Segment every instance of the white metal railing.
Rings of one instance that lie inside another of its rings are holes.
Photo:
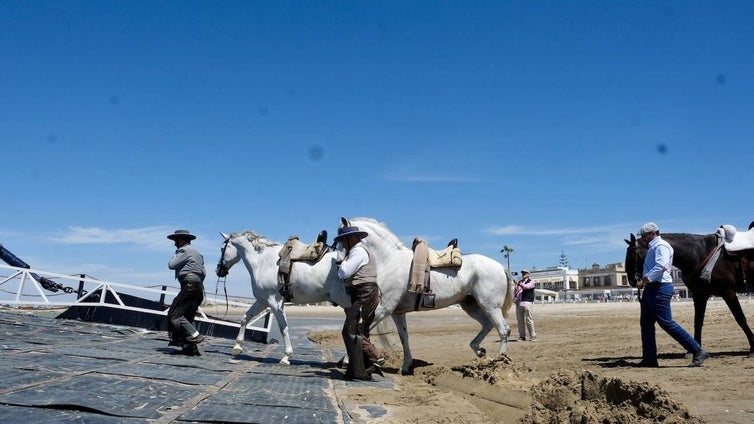
[[[127,293],[132,295],[147,294],[160,296],[161,300],[166,296],[176,297],[178,290],[165,286],[161,288],[145,287],[101,280],[86,276],[66,275],[40,270],[21,268],[0,264],[0,305],[19,306],[31,306],[55,308],[62,307],[87,307],[98,306],[157,315],[167,316],[167,310],[159,311],[126,305],[121,298],[120,293]],[[210,301],[216,305],[239,307],[247,309],[252,305],[246,303],[228,300],[214,294],[205,293],[205,304]],[[200,305],[196,319],[208,323],[241,327],[238,323],[218,320],[207,315]],[[258,321],[267,317],[269,313],[262,315],[256,320],[247,324],[247,329],[269,333],[272,319],[264,319],[264,326],[254,325]],[[45,285],[58,287],[58,292],[52,292],[45,288]],[[109,295],[118,303],[105,302]],[[98,295],[99,299],[94,298]]]

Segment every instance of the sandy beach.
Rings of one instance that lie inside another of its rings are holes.
[[[703,344],[712,355],[701,368],[687,368],[690,359],[678,344],[659,328],[657,333],[660,368],[648,369],[632,367],[641,359],[638,303],[539,304],[534,307],[538,341],[517,342],[515,314],[509,314],[508,321],[513,330],[506,354],[498,355],[499,337],[491,333],[483,343],[488,353],[487,358],[477,359],[468,345],[479,326],[458,307],[408,314],[410,341],[416,365],[414,375],[402,376],[399,371],[402,358],[396,333],[372,337],[387,352],[388,360],[385,369],[396,382],[395,390],[363,388],[348,391],[344,400],[355,422],[374,422],[368,415],[368,405],[384,407],[388,413],[375,421],[391,423],[420,422],[424,423],[553,422],[621,422],[625,423],[668,422],[754,423],[754,358],[748,358],[749,345],[723,301],[713,299],[708,305]],[[292,306],[287,309],[290,316],[343,316],[340,308]],[[343,350],[340,329],[309,333],[309,338],[332,349]],[[689,331],[693,332],[693,303],[673,302],[674,319]],[[754,301],[743,298],[742,303],[748,317],[754,315]]]

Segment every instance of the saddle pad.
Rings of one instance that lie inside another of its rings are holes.
[[[736,252],[745,250],[754,249],[754,228],[744,232],[739,231],[734,234],[732,241],[728,242],[726,238],[724,245],[725,249],[731,252]]]

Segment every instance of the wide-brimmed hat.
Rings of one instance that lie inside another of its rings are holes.
[[[352,235],[361,238],[367,237],[368,233],[359,229],[358,227],[354,226],[349,226],[338,229],[338,235],[332,241],[337,242],[344,238]]]
[[[659,228],[657,224],[653,222],[648,222],[644,224],[643,224],[638,231],[638,235],[641,236],[645,234],[647,234],[655,232],[659,232]]]
[[[196,236],[191,234],[188,230],[177,230],[172,234],[167,236],[167,238],[172,240],[181,239],[185,239],[192,240],[196,239]]]
[[[525,269],[521,271],[521,275],[528,274],[530,274],[530,271]]]

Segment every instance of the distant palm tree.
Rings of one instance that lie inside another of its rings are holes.
[[[509,272],[510,270],[510,254],[515,250],[507,245],[504,245],[500,252],[503,253],[504,258],[508,259],[507,260],[507,264]]]

